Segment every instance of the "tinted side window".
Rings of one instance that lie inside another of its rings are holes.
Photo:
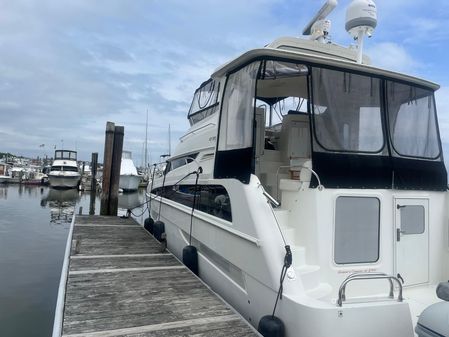
[[[230,198],[225,188],[219,185],[198,185],[196,191],[197,195],[195,209],[199,210],[212,215],[231,222],[232,220],[232,215]],[[152,191],[153,194],[161,195],[165,198],[169,199],[182,204],[188,207],[192,207],[195,193],[195,185],[181,185],[177,186],[167,186],[163,188],[159,188]]]
[[[199,153],[194,153],[188,155],[170,160],[167,172],[171,171],[187,164],[190,163],[195,160],[198,154]]]

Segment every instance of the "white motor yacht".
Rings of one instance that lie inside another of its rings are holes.
[[[0,183],[6,183],[10,181],[11,179],[10,170],[11,166],[8,164],[4,163],[0,163]]]
[[[119,188],[126,192],[136,191],[138,188],[142,177],[138,173],[132,159],[132,153],[129,151],[123,151],[122,156],[120,170]]]
[[[329,41],[328,22],[325,17],[337,3],[329,0],[305,31],[310,39],[287,37],[278,39],[262,48],[249,51],[220,67],[196,90],[188,115],[191,127],[181,138],[163,173],[156,177],[148,187],[147,198],[151,198],[150,215],[162,230],[169,250],[181,259],[186,246],[197,247],[199,276],[249,321],[258,328],[264,317],[277,317],[284,327],[286,336],[376,337],[381,336],[412,337],[418,316],[430,304],[439,301],[434,292],[437,283],[449,280],[448,202],[447,177],[437,119],[434,93],[440,86],[426,80],[372,66],[362,52],[363,35],[371,35],[376,24],[376,7],[372,1],[354,0],[348,9],[346,28],[358,41],[357,48],[345,48]]]
[[[77,152],[68,150],[55,150],[55,157],[49,172],[48,175],[49,182],[51,187],[56,188],[74,188],[78,187],[80,180],[81,176],[78,169],[77,162]]]

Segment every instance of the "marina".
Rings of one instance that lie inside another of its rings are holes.
[[[197,15],[206,9],[196,3],[177,4],[176,16],[166,16],[175,9],[165,3],[101,6],[97,4],[37,6],[23,13],[56,14],[30,26],[36,29],[28,44],[50,37],[57,48],[34,59],[41,72],[26,68],[17,73],[4,64],[0,95],[5,94],[0,110],[25,119],[6,118],[0,132],[0,336],[75,337],[212,336],[315,337],[449,337],[449,191],[447,161],[449,125],[448,83],[444,75],[445,59],[423,51],[449,39],[433,29],[443,25],[421,16],[427,4],[378,2],[371,0],[319,0],[321,8],[302,2],[299,20],[304,29],[297,35],[297,3],[262,1],[264,12],[242,3],[216,4],[206,19]],[[39,83],[38,92],[18,101],[16,92],[34,73],[41,75],[26,83]],[[69,77],[52,70],[61,66],[48,56],[61,51],[58,60],[72,59]],[[27,30],[29,26],[16,24],[20,10],[4,23]],[[423,66],[405,51],[427,60]],[[180,33],[185,27],[185,36],[164,35],[168,31]],[[166,27],[165,17],[177,23]],[[81,20],[73,25],[71,14]],[[43,29],[51,21],[54,29]]]

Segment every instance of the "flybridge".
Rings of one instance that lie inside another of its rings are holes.
[[[55,153],[55,160],[77,160],[77,153],[76,151],[64,150],[56,150]]]

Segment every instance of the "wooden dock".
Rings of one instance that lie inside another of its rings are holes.
[[[172,255],[163,249],[160,244],[138,224],[134,220],[107,216],[76,216],[70,231],[60,288],[54,327],[53,336],[79,337],[148,336],[259,336],[250,325]]]

